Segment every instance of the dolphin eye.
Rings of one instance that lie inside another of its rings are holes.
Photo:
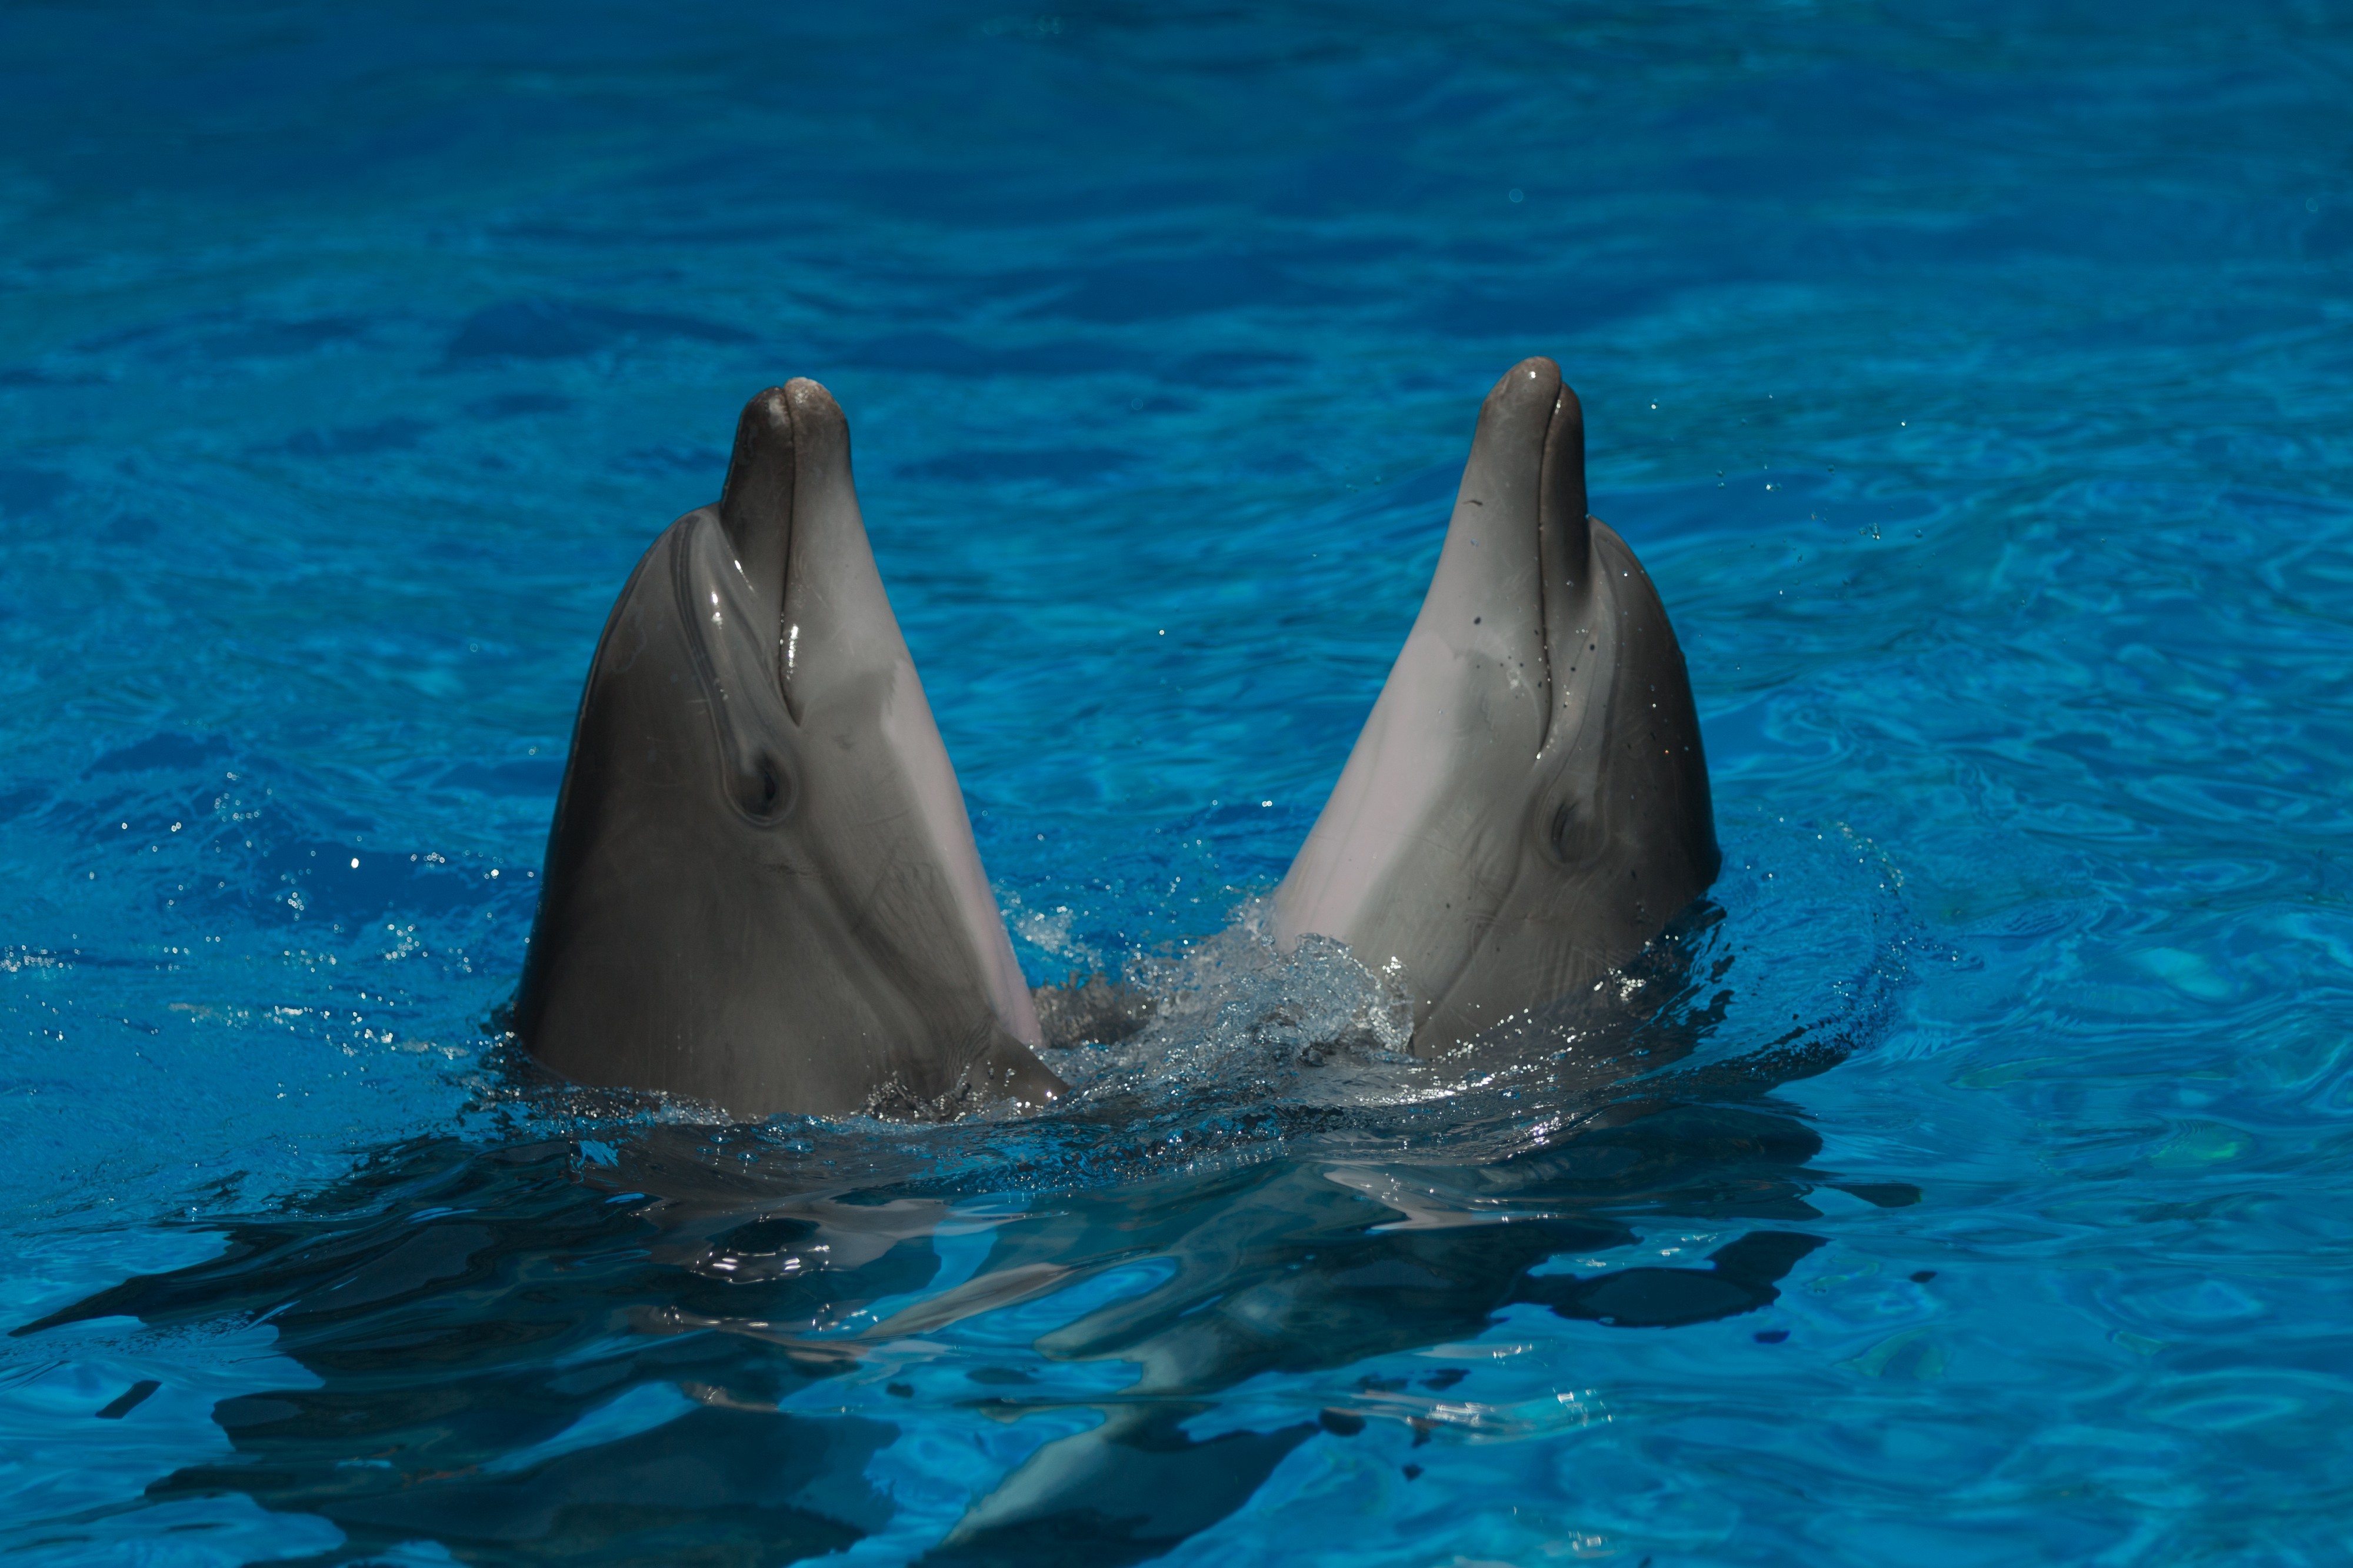
[[[1590,859],[1599,847],[1599,825],[1589,805],[1569,797],[1557,801],[1545,824],[1545,847],[1557,865],[1573,866]]]
[[[733,792],[735,805],[745,817],[759,826],[773,826],[788,815],[797,798],[793,778],[781,758],[764,749],[748,756],[735,772]]]

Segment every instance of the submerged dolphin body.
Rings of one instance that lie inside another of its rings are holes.
[[[1587,514],[1581,407],[1551,360],[1533,357],[1510,370],[1486,397],[1436,574],[1416,622],[1328,802],[1274,897],[1275,942],[1288,952],[1309,932],[1342,940],[1360,962],[1400,983],[1414,1003],[1416,1053],[1432,1056],[1585,986],[1633,956],[1712,882],[1720,866],[1701,739],[1683,654],[1649,577],[1617,533]]]
[[[821,385],[799,379],[759,395],[744,409],[721,501],[681,517],[648,550],[614,607],[589,672],[552,829],[541,899],[515,1016],[516,1033],[536,1058],[578,1083],[681,1092],[747,1115],[948,1109],[1008,1095],[1039,1103],[1063,1088],[1032,1054],[1040,1028],[979,858],[957,783],[871,556],[852,483],[847,420]]]

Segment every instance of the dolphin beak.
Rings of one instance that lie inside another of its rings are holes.
[[[1536,355],[1516,364],[1493,385],[1482,405],[1461,493],[1484,498],[1476,522],[1458,511],[1455,527],[1477,530],[1502,546],[1494,569],[1508,574],[1535,568],[1535,603],[1525,609],[1536,635],[1549,695],[1545,741],[1550,742],[1552,721],[1571,696],[1565,683],[1570,665],[1568,633],[1582,638],[1593,574],[1581,404],[1551,359]]]
[[[769,615],[781,616],[789,560],[797,463],[792,394],[797,387],[810,387],[830,405],[832,399],[816,383],[804,381],[765,390],[749,400],[740,416],[719,509],[722,524],[733,550],[736,563]]]

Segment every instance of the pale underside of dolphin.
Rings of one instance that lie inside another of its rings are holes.
[[[1632,957],[1712,882],[1720,866],[1701,739],[1683,658],[1656,591],[1624,541],[1587,511],[1581,406],[1551,360],[1534,357],[1510,370],[1485,398],[1439,564],[1419,613],[1331,796],[1273,898],[1276,945],[1289,952],[1309,932],[1335,938],[1412,999],[1417,1054],[1435,1055],[1585,987]]]
[[[557,806],[514,1027],[535,1058],[575,1082],[682,1093],[741,1114],[946,1113],[1004,1098],[1041,1104],[1063,1086],[1035,1057],[1040,1026],[981,863],[955,774],[872,558],[852,481],[847,420],[821,385],[800,379],[756,395],[743,412],[721,501],[681,517],[648,550],[613,609],[588,674]]]

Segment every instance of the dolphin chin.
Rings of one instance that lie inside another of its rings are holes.
[[[1274,897],[1275,942],[1287,952],[1308,932],[1340,939],[1362,963],[1401,984],[1414,1004],[1416,1054],[1435,1055],[1590,984],[1632,957],[1713,882],[1720,865],[1701,738],[1683,658],[1656,590],[1622,539],[1587,512],[1581,407],[1551,360],[1533,357],[1506,373],[1486,397],[1437,570],[1418,617],[1328,801]]]
[[[1005,1096],[1039,1104],[1065,1087],[1034,1057],[1040,1027],[985,874],[955,775],[872,558],[852,483],[847,419],[824,387],[798,379],[754,396],[742,414],[722,500],[678,519],[647,551],[611,612],[586,684],[553,827],[514,1026],[534,1058],[575,1082],[677,1092],[744,1114],[942,1114]]]

